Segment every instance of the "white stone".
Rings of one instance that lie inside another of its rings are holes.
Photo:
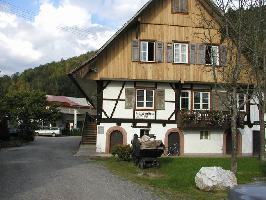
[[[223,168],[219,167],[202,167],[198,173],[196,174],[195,181],[197,188],[204,191],[210,191],[225,190],[233,187],[237,185],[237,181],[236,176],[232,172],[228,170],[224,170]]]

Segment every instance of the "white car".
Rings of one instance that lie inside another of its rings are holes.
[[[35,131],[36,135],[43,136],[50,136],[55,137],[61,135],[61,132],[60,128],[56,127],[43,127],[43,129],[37,130]]]

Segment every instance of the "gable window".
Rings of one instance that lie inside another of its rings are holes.
[[[153,109],[154,107],[154,90],[148,89],[137,89],[136,92],[136,108],[139,109]]]
[[[191,95],[190,91],[181,91],[180,104],[180,110],[190,110],[190,101]]]
[[[188,0],[172,0],[172,12],[175,13],[187,13],[188,11]]]
[[[206,46],[205,59],[205,63],[208,65],[212,65],[219,66],[219,48],[218,46],[208,45]]]
[[[194,107],[193,105],[194,110],[210,110],[210,92],[194,92]]]
[[[245,103],[246,99],[246,95],[244,94],[239,93],[238,95],[237,93],[237,99],[239,110],[240,111],[246,111],[246,107]]]
[[[208,131],[200,131],[200,140],[209,140],[210,138],[210,132]]]
[[[143,62],[154,62],[155,60],[155,42],[141,41],[140,46],[140,61]]]
[[[174,43],[174,63],[188,63],[188,44],[180,43]]]

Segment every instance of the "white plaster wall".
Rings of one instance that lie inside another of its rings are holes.
[[[240,132],[242,136],[242,153],[245,154],[252,154],[253,152],[253,129],[254,131],[253,127],[252,129],[247,126],[245,126],[244,129],[239,129]]]
[[[106,99],[117,99],[122,88],[123,82],[111,82],[103,92],[103,98]],[[133,109],[125,109],[125,101],[119,101],[117,105],[116,112],[115,110],[113,118],[133,118]],[[109,117],[111,116],[112,112],[116,102],[114,101],[103,100],[103,108]],[[123,100],[125,100],[125,89],[128,88],[134,88],[134,83],[130,82],[125,83],[125,87],[122,92],[120,99]],[[101,117],[106,118],[106,117],[103,113]]]
[[[185,130],[184,133],[184,154],[222,154],[223,152],[223,131],[219,131],[211,130],[210,133],[210,139],[208,140],[200,140],[200,130]]]
[[[116,126],[116,124],[112,123],[103,123],[99,125],[104,127],[104,134],[97,134],[96,151],[102,153],[100,152],[105,152],[106,144],[106,134],[109,128]],[[161,140],[164,142],[165,135],[168,130],[172,128],[177,128],[177,125],[173,124],[169,124],[165,127],[164,127],[160,124],[152,124],[150,129],[150,133],[155,135],[156,137],[156,139]],[[129,123],[122,123],[121,126],[127,133],[127,143],[130,144],[131,144],[131,140],[133,139],[134,134],[136,134],[140,135],[140,129],[142,128],[132,128],[131,125],[133,124]]]

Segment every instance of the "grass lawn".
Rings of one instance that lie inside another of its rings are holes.
[[[226,169],[230,169],[230,158],[183,158],[160,158],[161,167],[157,169],[148,169],[142,170],[138,168],[131,162],[126,162],[118,161],[114,158],[97,161],[102,164],[116,174],[137,183],[141,184],[150,188],[161,196],[170,199],[189,199],[206,200],[204,199],[213,200],[226,199],[227,193],[225,192],[203,192],[198,190],[195,186],[194,178],[196,174],[202,166],[220,166]],[[252,182],[253,178],[266,176],[266,165],[262,165],[256,158],[240,158],[238,162],[238,172],[237,176],[239,184]]]

